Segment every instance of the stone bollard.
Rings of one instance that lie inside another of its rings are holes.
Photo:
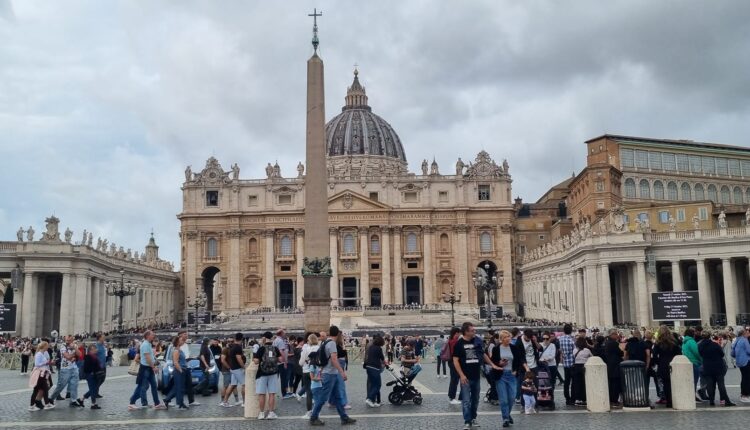
[[[257,418],[259,414],[258,396],[256,393],[256,375],[258,371],[258,365],[251,360],[245,370],[245,385],[244,408],[244,418]]]
[[[695,387],[693,379],[693,366],[689,359],[683,355],[675,356],[670,365],[673,409],[678,410],[696,410],[695,393]]]
[[[584,366],[585,370],[585,378],[587,407],[588,411],[597,413],[610,411],[610,407],[608,391],[608,387],[607,366],[600,357],[590,357]]]

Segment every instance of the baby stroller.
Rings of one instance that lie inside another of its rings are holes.
[[[547,366],[539,366],[536,377],[537,379],[537,406],[545,408],[549,410],[555,410],[554,391],[552,384],[552,374]]]
[[[422,394],[411,384],[418,372],[413,371],[405,376],[402,371],[400,375],[390,367],[385,367],[393,377],[395,379],[387,383],[386,386],[393,386],[393,390],[388,397],[389,402],[395,405],[400,405],[405,401],[410,401],[417,405],[422,405]]]

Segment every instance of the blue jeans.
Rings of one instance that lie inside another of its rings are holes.
[[[96,404],[96,399],[98,394],[99,382],[97,378],[95,373],[91,373],[86,375],[86,379],[88,386],[88,392],[84,394],[84,399],[91,397],[92,404]]]
[[[340,397],[342,406],[348,404],[348,401],[345,382],[342,375],[339,373],[337,373],[339,381],[339,384],[337,384],[337,390],[336,394]],[[334,405],[334,392],[332,392],[329,398],[329,402]],[[339,362],[342,368],[345,369],[345,360],[339,358]]]
[[[693,364],[693,386],[697,388],[700,378],[700,365]]]
[[[154,405],[158,405],[160,403],[158,394],[156,378],[155,374],[152,368],[145,366],[140,366],[147,369],[142,376],[140,387],[140,394],[141,402],[144,406],[148,404],[147,395],[148,389],[150,384]]]
[[[316,396],[314,406],[311,413],[310,421],[318,419],[321,410],[324,404],[326,399],[330,399],[335,406],[339,415],[342,420],[349,418],[345,410],[344,411],[342,400],[339,393],[339,385],[343,385],[343,377],[338,373],[336,374],[321,374],[322,386]]]
[[[373,402],[376,402],[379,396],[380,390],[382,385],[381,370],[368,367],[366,369],[368,379],[369,389],[367,395],[367,399]]]
[[[516,387],[517,381],[511,370],[505,370],[501,376],[496,380],[496,388],[500,404],[500,408],[503,421],[508,421],[509,419],[516,393]]]
[[[182,373],[175,370],[173,374],[173,380],[174,382],[172,388],[167,396],[164,400],[165,404],[175,398],[178,406],[185,406],[184,401],[184,396],[186,375],[188,377],[191,375],[187,369],[183,369]]]
[[[468,384],[460,384],[461,395],[462,399],[462,408],[464,423],[469,423],[477,417],[477,411],[479,402],[480,390],[480,379],[473,380],[468,378]]]
[[[50,397],[52,399],[56,399],[61,392],[67,387],[70,394],[70,401],[73,402],[78,398],[79,370],[76,366],[73,366],[68,368],[59,370],[57,386]]]
[[[289,375],[291,369],[292,371],[292,366],[289,365],[285,368],[283,364],[278,364],[278,371],[280,378],[281,388],[280,395],[283,396],[287,393],[287,389],[290,380]]]

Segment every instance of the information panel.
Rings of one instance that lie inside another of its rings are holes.
[[[198,324],[211,324],[211,316],[212,318],[211,312],[205,311],[198,311],[197,315],[195,311],[189,311],[187,315],[188,316],[187,321],[188,325],[194,325],[197,318]]]
[[[17,304],[0,304],[0,333],[5,332],[16,332],[16,320]]]
[[[652,319],[656,321],[693,320],[700,320],[700,304],[698,291],[684,291],[682,292],[660,292],[652,293],[652,308],[653,312]]]

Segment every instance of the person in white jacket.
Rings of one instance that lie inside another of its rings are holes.
[[[552,389],[554,390],[555,386],[557,365],[556,358],[557,352],[556,345],[551,340],[551,336],[549,331],[545,331],[542,336],[541,354],[539,360],[542,363],[546,364],[549,369]]]

